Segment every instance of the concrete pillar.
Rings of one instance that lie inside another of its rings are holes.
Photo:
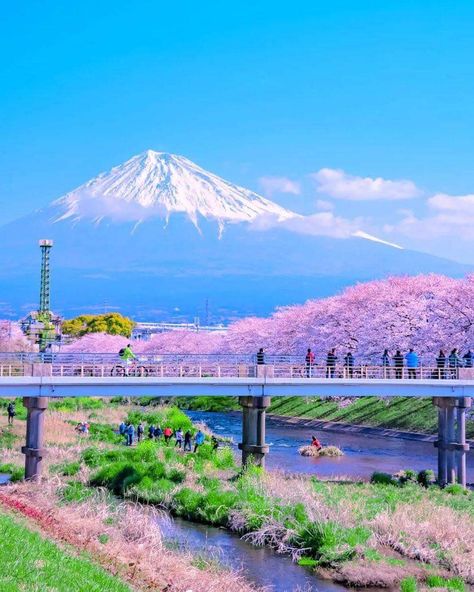
[[[457,414],[456,437],[456,452],[457,456],[456,460],[457,468],[457,477],[458,483],[465,487],[466,487],[466,456],[469,449],[469,444],[466,443],[466,409],[470,407],[472,402],[470,398],[462,398],[457,401],[457,406],[456,410]]]
[[[25,454],[25,479],[35,480],[41,477],[42,461],[45,454],[45,449],[43,448],[44,440],[44,412],[48,405],[48,401],[47,397],[24,397],[23,402],[27,410],[27,421],[26,444],[22,449],[23,454]]]
[[[456,417],[455,400],[450,398],[447,407],[447,415],[446,419],[447,423],[446,427],[447,439],[447,483],[449,484],[456,483],[456,461],[454,444],[455,446],[455,425]]]
[[[265,443],[265,428],[266,410],[270,405],[270,397],[262,396],[264,397],[239,397],[239,403],[242,407],[243,414],[242,419],[242,442],[238,446],[242,453],[242,465],[244,466],[251,460],[258,466],[264,467],[265,456],[268,452],[269,448]]]
[[[438,440],[434,443],[438,450],[438,485],[441,487],[445,487],[447,480],[447,445],[446,422],[446,407],[442,398],[435,398],[433,401],[438,408]]]

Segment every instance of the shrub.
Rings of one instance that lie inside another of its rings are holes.
[[[90,447],[82,452],[81,458],[84,463],[89,467],[95,467],[99,466],[102,457],[102,453],[98,448],[94,447]]]
[[[61,488],[58,492],[61,500],[67,503],[81,502],[89,498],[94,494],[93,490],[79,482],[75,481],[69,481],[65,487]]]
[[[202,494],[189,488],[183,488],[174,496],[173,505],[176,514],[187,519],[196,519],[198,513],[198,509],[202,502]]]
[[[93,440],[101,441],[113,444],[118,444],[123,441],[123,437],[115,432],[111,426],[107,424],[91,423],[89,429],[90,439]]]
[[[410,469],[406,469],[406,470],[401,471],[394,476],[398,478],[400,484],[405,484],[409,482],[417,483],[417,475],[416,471]]]
[[[445,487],[444,491],[449,494],[454,495],[467,495],[469,494],[468,490],[463,487],[462,485],[456,483],[454,484],[450,484]]]
[[[352,559],[356,554],[357,548],[366,544],[371,535],[370,531],[363,527],[346,528],[332,521],[322,523],[311,522],[305,525],[299,530],[296,537],[296,541],[298,545],[308,551],[311,556],[315,557],[320,565],[330,565]]]
[[[398,483],[393,477],[393,476],[387,473],[381,472],[374,472],[371,477],[371,483],[375,484],[386,485],[397,485]]]
[[[434,471],[429,469],[425,470],[423,470],[419,472],[417,478],[417,482],[421,485],[425,487],[427,487],[435,483],[436,480]]]
[[[466,588],[464,582],[460,578],[456,578],[446,579],[440,576],[434,575],[429,575],[426,579],[426,583],[428,587],[435,588],[446,588],[446,589],[458,592],[464,592]]]
[[[51,472],[58,473],[64,476],[74,476],[80,471],[81,465],[80,461],[74,461],[76,462],[64,463],[60,464],[51,466]]]
[[[403,592],[417,592],[417,583],[415,578],[413,577],[407,577],[402,580],[400,586],[400,591]]]
[[[12,463],[7,463],[9,464],[4,464],[0,465],[0,473],[9,474],[10,476],[10,482],[15,482],[20,481],[24,479],[24,468],[19,466]]]

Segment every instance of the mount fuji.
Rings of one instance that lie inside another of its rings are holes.
[[[332,294],[345,285],[388,275],[434,272],[457,276],[473,270],[467,266],[425,254],[406,250],[365,233],[360,228],[337,228],[329,213],[303,217],[251,191],[228,182],[180,156],[149,150],[101,174],[43,208],[0,228],[4,250],[0,272],[0,316],[16,316],[36,306],[36,285],[39,273],[38,238],[51,238],[56,242],[52,252],[52,281],[53,309],[67,315],[110,308],[144,319],[167,318],[191,318],[202,313],[205,306],[213,321],[220,321],[250,314],[267,314],[276,306],[304,301],[308,298]]]

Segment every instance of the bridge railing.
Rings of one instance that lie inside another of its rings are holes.
[[[62,376],[95,377],[126,376],[176,378],[226,378],[339,379],[383,380],[388,379],[441,379],[446,380],[462,378],[474,380],[474,370],[461,368],[439,368],[421,365],[415,369],[403,367],[372,365],[343,365],[307,364],[298,356],[266,356],[266,364],[257,364],[255,356],[251,355],[226,354],[165,354],[141,355],[129,363],[124,362],[117,354],[77,353],[27,353],[0,353],[0,377],[21,376]]]

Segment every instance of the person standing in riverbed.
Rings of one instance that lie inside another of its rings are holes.
[[[8,419],[8,423],[9,425],[13,425],[14,417],[16,414],[15,406],[14,402],[10,401],[7,408]]]
[[[172,429],[168,426],[166,426],[163,432],[165,440],[166,445],[168,445],[171,439],[173,433]]]
[[[196,453],[199,447],[200,446],[204,443],[205,439],[205,437],[204,433],[200,430],[197,431],[195,438],[194,453]]]
[[[137,427],[137,441],[140,442],[142,440],[144,432],[144,427],[142,423],[143,422],[140,422]]]
[[[177,428],[179,429],[175,432],[175,439],[176,439],[175,443],[175,447],[177,447],[180,449],[182,448],[183,440],[183,432],[181,428]]]
[[[148,438],[152,440],[154,437],[155,426],[152,424],[150,424],[148,428]]]
[[[192,438],[192,435],[190,431],[188,430],[187,430],[184,436],[184,451],[188,451],[191,452],[192,446],[191,442]]]
[[[155,441],[159,441],[161,437],[163,434],[163,432],[160,426],[159,425],[154,427],[154,437]]]
[[[133,444],[135,429],[132,423],[130,423],[127,428],[127,433],[126,431],[127,437],[127,446],[132,446]]]

